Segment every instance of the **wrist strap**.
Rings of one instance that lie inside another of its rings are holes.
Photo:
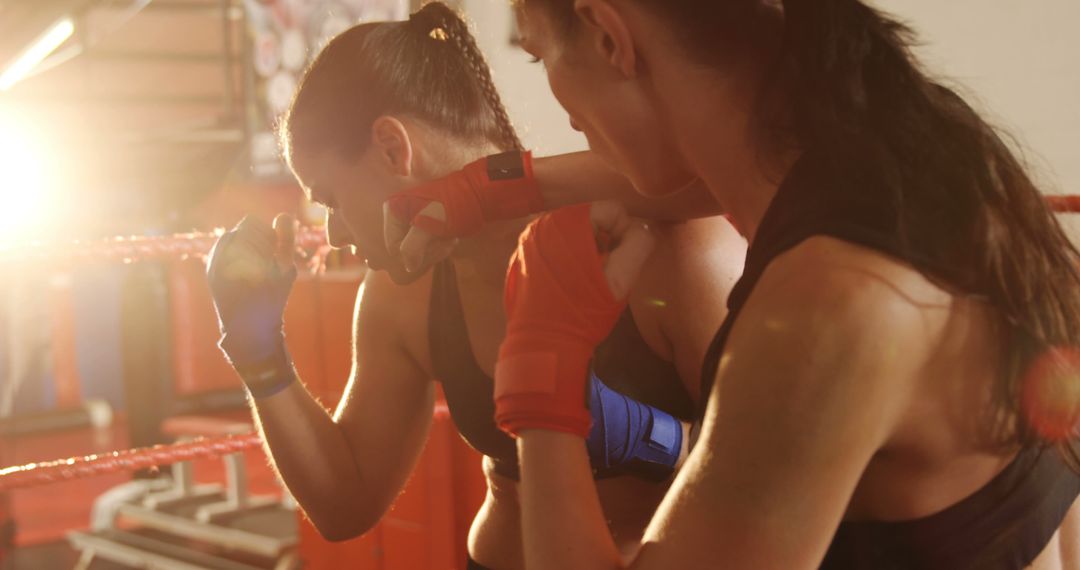
[[[673,474],[681,454],[683,435],[681,422],[669,413],[610,389],[596,375],[594,371],[590,373],[590,409],[594,422],[586,442],[596,478],[628,474],[647,480],[660,481],[667,479]]]
[[[263,361],[250,365],[236,367],[237,372],[243,381],[249,393],[253,399],[260,399],[272,396],[286,389],[294,382],[298,380],[291,358],[283,346],[275,355]]]

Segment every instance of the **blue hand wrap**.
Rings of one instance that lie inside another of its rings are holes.
[[[668,413],[630,398],[607,387],[594,373],[590,372],[589,386],[590,406],[593,423],[586,444],[595,475],[599,478],[618,475],[630,475],[654,481],[663,481],[673,474],[682,449],[683,433],[680,421]]]
[[[207,275],[222,334],[219,345],[246,384],[252,396],[257,398],[272,395],[284,389],[297,378],[285,346],[283,328],[283,312],[296,275],[296,268],[281,269],[275,257],[277,235],[270,226],[253,218],[245,218],[232,230],[221,236],[211,252]]]

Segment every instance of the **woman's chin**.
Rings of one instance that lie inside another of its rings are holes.
[[[691,173],[679,172],[667,176],[645,175],[635,176],[630,180],[638,194],[648,198],[660,198],[676,194],[689,187],[699,178]]]

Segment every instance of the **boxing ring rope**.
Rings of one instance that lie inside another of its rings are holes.
[[[0,468],[0,492],[86,478],[111,473],[137,470],[197,459],[219,457],[260,447],[262,442],[258,433],[201,439],[166,445],[130,449],[108,453]],[[222,231],[207,233],[193,233],[154,237],[122,237],[65,244],[33,244],[18,247],[0,248],[0,263],[15,260],[39,259],[80,261],[101,260],[127,263],[148,259],[184,257],[207,254]],[[1080,195],[1052,195],[1046,197],[1047,203],[1055,213],[1080,213]],[[298,248],[315,249],[325,245],[325,232],[319,228],[302,228],[296,235]],[[448,409],[441,404],[434,409],[435,418],[449,417]]]
[[[132,471],[198,459],[219,457],[259,447],[262,439],[256,432],[242,435],[200,439],[192,441],[144,448],[136,448],[106,453],[10,467],[0,469],[0,492],[37,486],[119,472]]]
[[[1052,210],[1057,213],[1080,213],[1080,195],[1047,195],[1045,199]]]
[[[113,473],[139,470],[199,459],[216,458],[261,447],[262,439],[258,433],[253,432],[246,434],[204,438],[176,443],[129,449],[99,454],[0,468],[0,493],[23,488],[34,487]],[[439,403],[434,407],[433,419],[449,419],[449,411],[445,404]]]
[[[182,258],[206,255],[224,230],[218,230],[213,232],[199,233],[184,233],[165,236],[121,236],[97,240],[89,240],[64,243],[25,243],[0,247],[0,263],[42,261],[79,263],[92,261],[100,262],[130,263],[144,260]],[[296,245],[305,250],[315,250],[326,245],[325,231],[321,228],[303,227],[296,234]]]

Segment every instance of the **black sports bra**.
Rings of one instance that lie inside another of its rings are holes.
[[[494,422],[493,379],[479,367],[472,352],[452,261],[444,261],[434,267],[429,314],[429,342],[435,374],[441,382],[450,413],[461,435],[473,448],[494,460],[496,472],[514,479],[518,478],[517,454],[513,440],[498,429]],[[593,366],[598,376],[609,387],[642,402],[663,410],[684,421],[690,421],[694,413],[694,405],[673,364],[656,355],[640,335],[630,310],[626,309],[612,332],[594,352]]]
[[[839,526],[821,567],[832,569],[948,569],[969,568],[1011,570],[1027,567],[1048,544],[1080,491],[1080,478],[1063,464],[1055,451],[1027,447],[993,480],[966,499],[934,515],[913,520],[894,522],[845,521]],[[728,312],[707,353],[703,369],[702,395],[710,392],[728,334],[761,275],[774,258],[812,236],[827,236],[865,246],[907,261],[922,270],[949,276],[949,268],[936,266],[930,258],[901,245],[895,211],[884,198],[871,192],[841,192],[814,180],[836,180],[822,177],[823,169],[807,154],[795,164],[768,208],[747,255],[744,273],[728,298]]]

